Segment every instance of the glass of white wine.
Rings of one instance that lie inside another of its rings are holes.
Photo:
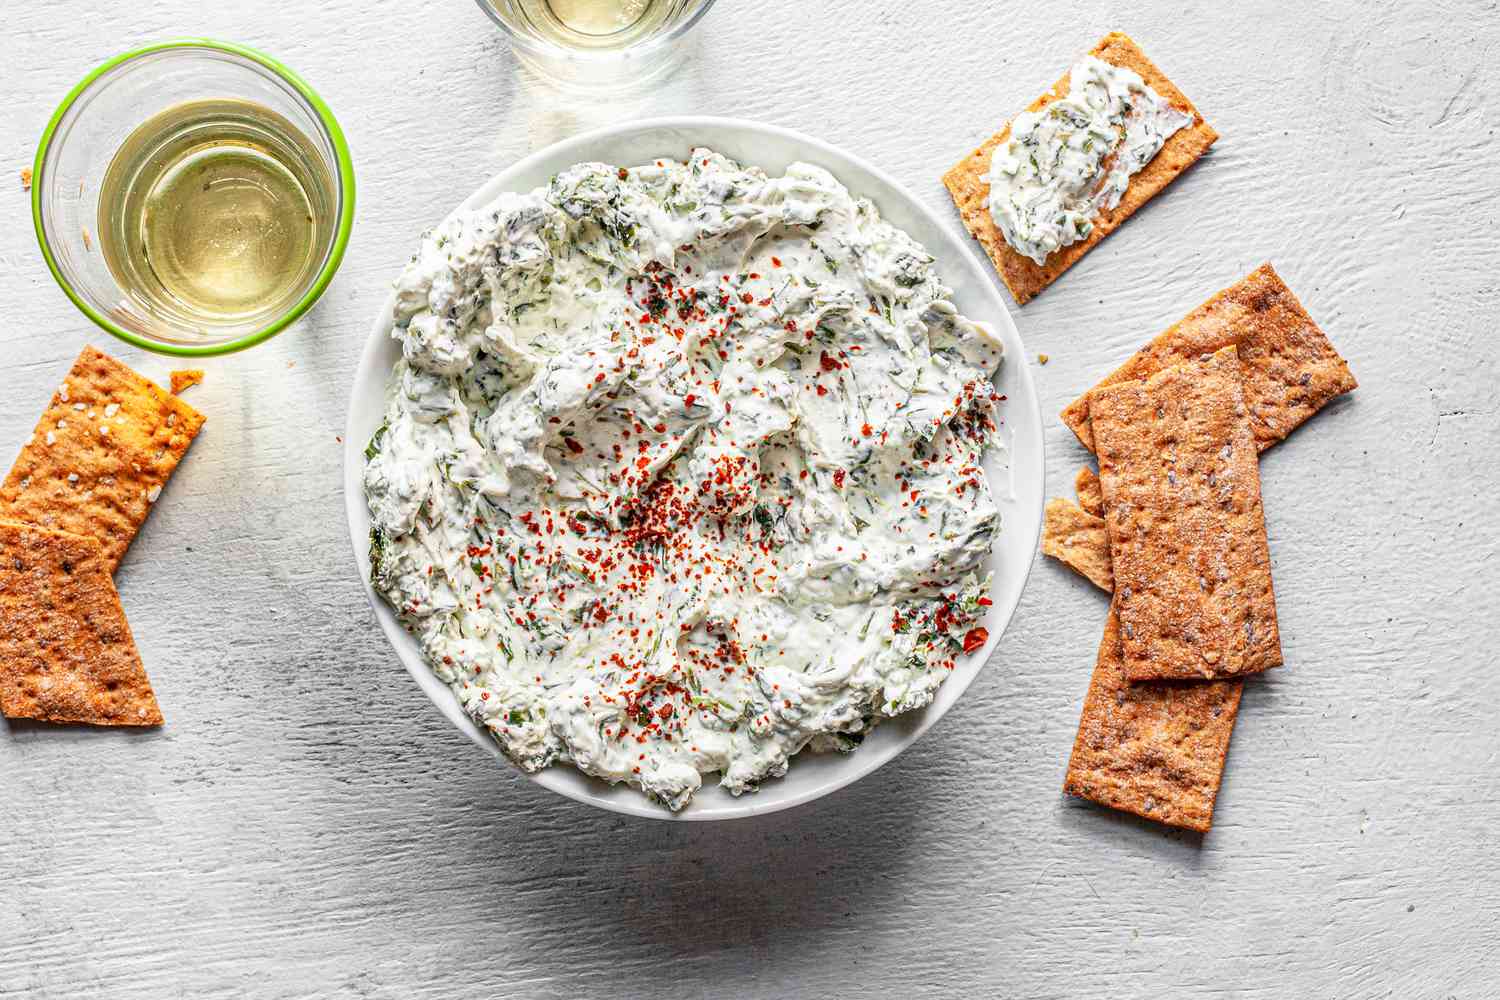
[[[714,0],[476,0],[483,11],[510,35],[518,57],[546,80],[565,87],[587,90],[641,85],[663,76],[679,63],[686,50],[685,37],[713,5]]]
[[[327,286],[342,257],[352,225],[354,194],[352,166],[341,130],[323,101],[294,73],[259,52],[228,43],[194,39],[160,43],[124,54],[95,70],[65,98],[42,135],[33,172],[32,213],[46,262],[65,292],[94,322],[125,341],[159,352],[186,356],[226,353],[256,344],[283,329],[309,308]]]

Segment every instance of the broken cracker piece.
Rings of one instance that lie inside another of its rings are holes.
[[[1085,466],[1080,469],[1075,478],[1075,490],[1080,508],[1097,517],[1104,517],[1104,512],[1102,490],[1097,473],[1090,466]]]
[[[1042,550],[1044,554],[1061,562],[1082,575],[1106,592],[1112,592],[1114,585],[1107,528],[1103,519],[1087,512],[1076,503],[1062,498],[1054,498],[1046,503],[1042,541]]]
[[[22,190],[28,192],[32,189],[33,171],[30,167],[20,169],[20,179]]]
[[[1020,305],[1032,299],[1203,155],[1219,136],[1182,92],[1149,61],[1134,41],[1122,33],[1112,32],[1088,53],[1108,63],[1135,71],[1150,88],[1177,109],[1192,116],[1193,122],[1168,138],[1155,157],[1129,178],[1128,186],[1117,205],[1094,218],[1092,231],[1085,238],[1052,252],[1040,266],[1010,246],[992,218],[987,201],[990,188],[987,179],[994,150],[1010,140],[1010,123],[945,174],[943,180],[969,232],[984,248],[1002,279]],[[1069,94],[1071,69],[1048,91],[1025,110],[1035,112]]]
[[[101,545],[111,573],[115,569],[205,419],[198,411],[98,350],[86,346],[73,365],[0,488],[0,516],[95,538]]]
[[[179,395],[187,389],[202,382],[205,374],[202,369],[189,369],[185,370],[173,370],[170,374],[170,390],[172,395]]]
[[[1090,421],[1090,394],[1117,382],[1148,378],[1157,372],[1232,344],[1237,345],[1245,397],[1258,450],[1262,451],[1282,439],[1331,400],[1358,387],[1347,364],[1268,262],[1237,283],[1218,292],[1140,350],[1133,357],[1062,411],[1062,420],[1088,449],[1095,450]]]
[[[1209,830],[1229,744],[1242,694],[1243,680],[1225,680],[1191,683],[1133,683],[1127,678],[1121,648],[1119,618],[1112,603],[1085,702],[1064,785],[1065,793],[1173,826],[1204,832]]]
[[[1235,347],[1229,346],[1204,359],[1165,370],[1148,380],[1119,383],[1095,392],[1091,404],[1127,675],[1133,680],[1219,678],[1266,670],[1282,662],[1255,446],[1242,393]]]
[[[7,717],[94,725],[153,726],[162,724],[162,717],[113,584],[104,548],[93,538],[0,520],[0,711]]]

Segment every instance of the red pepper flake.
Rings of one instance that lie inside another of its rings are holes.
[[[834,484],[836,488],[842,489],[844,484],[846,473],[842,468],[834,471],[833,478]]]
[[[696,398],[694,394],[687,394],[684,398],[684,407],[690,407],[693,405]]]
[[[565,437],[564,441],[569,451],[576,455],[584,453],[584,448],[577,440],[572,437]]]
[[[774,267],[779,268],[783,265],[781,261],[777,256],[772,256],[771,261]]]
[[[822,371],[829,372],[838,370],[841,366],[839,361],[829,355],[827,351],[820,352],[820,366]]]
[[[986,628],[977,627],[967,632],[963,640],[963,649],[966,654],[972,654],[980,650],[987,643],[989,636]]]
[[[817,396],[826,396],[828,392],[827,388],[821,384],[816,384],[815,389]]]
[[[861,431],[863,436],[868,437],[873,434],[873,429],[870,424],[866,423],[862,425]]]

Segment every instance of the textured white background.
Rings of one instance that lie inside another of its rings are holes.
[[[123,565],[117,581],[169,724],[143,734],[0,723],[0,997],[980,996],[1044,998],[1164,996],[1487,998],[1500,991],[1497,513],[1500,160],[1500,10],[1494,2],[1169,3],[722,2],[702,25],[696,63],[646,100],[613,107],[557,101],[519,73],[507,45],[470,2],[159,2],[13,4],[0,37],[0,278],[5,314],[0,369],[0,442],[16,449],[80,345],[116,346],[82,320],[42,268],[17,176],[56,101],[89,67],[129,45],[190,32],[242,40],[286,59],[328,97],[350,135],[361,185],[356,233],[340,275],[309,318],[265,347],[215,363],[191,399],[211,419]],[[1083,454],[1054,415],[1067,400],[1217,288],[1270,258],[1350,361],[1362,385],[1264,457],[1262,471],[1287,667],[1248,685],[1212,832],[1201,839],[1060,798],[1059,789],[1104,615],[1105,599],[1056,564],[1041,563],[993,662],[952,713],[911,751],[873,776],[817,804],[757,820],[713,827],[624,820],[551,796],[469,746],[425,701],[378,634],[351,567],[336,466],[347,391],[370,319],[419,234],[484,179],[529,150],[593,124],[650,112],[738,114],[809,131],[872,159],[954,221],[938,175],[1112,28],[1130,31],[1223,134],[1209,157],[1018,315],[1048,415],[1049,494],[1065,493]],[[147,373],[165,374],[163,360],[118,350]]]

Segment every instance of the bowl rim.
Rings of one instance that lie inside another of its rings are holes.
[[[1017,589],[1004,607],[998,599],[985,622],[992,634],[971,668],[946,678],[937,696],[952,691],[951,700],[890,719],[883,726],[907,728],[891,746],[865,746],[850,758],[850,765],[811,787],[772,798],[762,794],[742,796],[730,806],[700,812],[692,806],[674,813],[634,792],[628,798],[609,795],[614,787],[569,766],[519,774],[549,791],[608,812],[670,822],[739,820],[773,813],[819,799],[864,778],[907,750],[945,715],[988,664],[1020,606],[1035,563],[1043,519],[1046,468],[1046,438],[1040,399],[1019,329],[989,269],[946,220],[886,171],[840,146],[793,129],[745,118],[708,115],[672,115],[612,124],[570,136],[532,152],[497,171],[457,203],[448,215],[474,207],[514,187],[515,179],[557,158],[588,159],[591,147],[651,131],[697,132],[717,128],[779,138],[802,147],[797,159],[820,163],[819,156],[830,155],[884,186],[910,210],[953,241],[955,251],[947,267],[964,270],[996,309],[995,323],[1004,325],[1014,339],[1014,370],[1018,383],[1011,404],[1023,407],[1032,429],[1025,442],[1034,452],[1035,483],[1029,486],[1013,478],[1010,498],[1024,514],[1034,500],[1034,516],[1013,521],[1011,529],[1019,533],[1026,555],[1012,566]],[[448,686],[439,680],[412,644],[410,652],[402,646],[413,641],[371,585],[368,573],[368,507],[362,487],[366,428],[361,421],[362,399],[373,377],[385,388],[390,370],[380,361],[381,347],[388,345],[396,293],[392,288],[359,348],[344,426],[342,475],[346,518],[360,582],[381,631],[401,665],[439,714],[495,760],[505,760],[498,744],[462,711]],[[1017,453],[1011,454],[1011,475],[1016,475]],[[875,198],[875,193],[850,187],[857,194]],[[841,183],[854,183],[834,170]]]
[[[117,338],[147,351],[179,357],[208,357],[236,352],[266,341],[302,316],[325,291],[342,261],[350,239],[356,200],[356,184],[348,142],[329,105],[296,73],[278,60],[245,45],[207,38],[178,38],[147,44],[113,56],[85,75],[67,94],[50,117],[41,135],[32,167],[31,216],[41,252],[51,274],[74,305],[98,326]],[[209,49],[244,58],[272,72],[297,92],[318,120],[333,148],[340,203],[339,218],[327,259],[304,295],[271,323],[238,338],[220,343],[200,345],[167,343],[143,336],[115,323],[84,300],[63,273],[50,247],[43,219],[42,191],[46,159],[59,124],[75,102],[106,74],[127,62],[162,51],[193,49]]]
[[[602,49],[596,50],[572,49],[523,34],[502,19],[489,0],[475,0],[478,6],[492,22],[506,34],[513,44],[532,54],[552,59],[600,64],[639,58],[643,54],[662,48],[689,32],[708,12],[717,0],[698,0],[699,6],[688,18],[672,26],[670,30],[660,35],[620,49]]]

